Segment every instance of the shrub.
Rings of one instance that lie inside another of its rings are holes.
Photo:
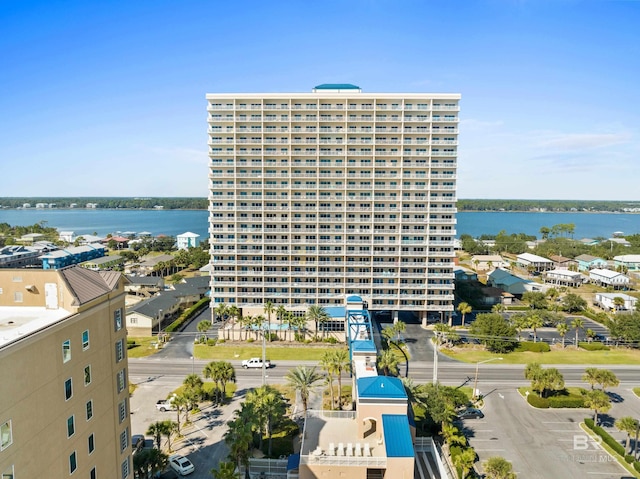
[[[603,350],[608,351],[610,348],[602,343],[598,342],[594,342],[590,343],[586,342],[579,342],[578,344],[580,348],[584,349],[588,351],[596,351]]]
[[[527,397],[527,402],[532,406],[538,408],[549,408],[550,404],[549,405],[549,400],[547,398],[543,398],[534,393],[530,392],[530,393]]]
[[[256,340],[253,338],[247,338],[246,342],[247,341],[248,343],[252,343]]]
[[[586,418],[584,421],[586,426],[590,429],[593,430],[593,429],[595,425],[594,420],[590,418]]]
[[[565,396],[553,396],[548,399],[550,408],[585,408],[583,397],[574,395],[567,395]]]
[[[217,340],[215,339],[208,339],[207,342],[207,346],[215,346],[217,342]]]
[[[624,457],[625,461],[629,464],[633,463],[635,459],[634,455],[625,455]]]
[[[215,341],[217,341],[217,344],[221,344],[226,342],[227,341],[223,338],[219,338]]]
[[[633,464],[634,469],[638,472],[640,473],[640,461],[635,461]]]
[[[337,344],[338,342],[338,340],[334,337],[328,337],[327,339],[326,337],[324,341],[327,343],[333,344]]]
[[[518,344],[515,351],[524,352],[522,351],[539,352],[549,352],[550,348],[548,344],[544,342],[539,342],[523,341]]]
[[[600,436],[605,443],[610,447],[619,455],[624,458],[625,456],[626,449],[611,436],[601,427],[595,425],[593,419],[585,419],[585,425],[586,425],[599,436]]]

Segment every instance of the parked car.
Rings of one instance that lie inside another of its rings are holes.
[[[242,367],[246,369],[253,368],[262,368],[263,366],[262,359],[260,358],[250,358],[252,359],[244,360],[242,362]],[[264,364],[266,369],[270,369],[271,365],[270,361],[267,359]]]
[[[474,408],[469,408],[467,409],[462,411],[458,414],[458,418],[461,419],[473,419],[484,418],[484,415],[482,411],[478,409]]]
[[[193,464],[186,457],[179,455],[173,455],[169,457],[169,464],[172,469],[179,475],[184,476],[193,473],[195,469]]]

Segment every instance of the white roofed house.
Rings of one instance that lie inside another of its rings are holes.
[[[199,239],[200,235],[190,232],[186,232],[176,236],[177,242],[177,249],[187,249],[193,247],[197,247],[199,243]]]
[[[529,270],[536,272],[540,272],[549,270],[554,267],[554,262],[551,260],[534,254],[528,253],[523,253],[517,256],[517,264]]]
[[[584,281],[585,277],[580,272],[576,272],[565,269],[555,269],[543,272],[543,276],[545,283],[549,283],[560,286],[579,287]]]
[[[59,239],[68,243],[73,243],[75,240],[75,235],[74,231],[61,231],[59,234]]]
[[[630,254],[628,255],[622,255],[614,256],[613,261],[614,259],[616,267],[624,267],[628,271],[640,271],[640,255],[636,254]]]
[[[637,298],[621,293],[596,293],[594,303],[602,309],[610,311],[631,310],[635,310]],[[622,299],[623,303],[618,305],[619,301],[616,298]]]
[[[510,263],[499,255],[474,255],[471,260],[471,264],[478,270],[485,270],[499,268],[508,268]]]
[[[626,289],[629,287],[630,279],[626,276],[624,274],[606,269],[594,269],[589,272],[589,277],[591,282],[605,287],[612,287],[615,289]]]

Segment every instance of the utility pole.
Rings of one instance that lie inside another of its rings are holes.
[[[264,322],[263,321],[262,328],[262,386],[264,387],[266,384],[266,334]]]

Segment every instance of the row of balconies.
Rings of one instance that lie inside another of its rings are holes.
[[[344,171],[333,170],[329,173],[319,173],[316,171],[308,171],[304,173],[290,173],[289,168],[286,170],[281,170],[280,174],[268,172],[255,173],[251,173],[244,171],[233,171],[211,170],[209,173],[209,179],[226,178],[278,178],[283,179],[300,177],[307,178],[326,178],[345,179]],[[402,175],[396,170],[387,171],[383,170],[377,170],[373,172],[367,171],[359,171],[359,174],[348,171],[346,177],[347,178],[377,179],[381,176],[392,176],[396,179],[404,179],[439,180],[456,180],[457,174],[442,174],[425,172],[421,173],[412,173],[408,171],[404,171]]]
[[[365,230],[355,229],[317,229],[314,224],[314,229],[305,230],[305,233],[310,232],[323,235],[346,234],[366,234],[383,235],[392,234],[396,235],[400,234],[405,235],[424,235],[449,236],[453,237],[457,234],[455,230],[425,230],[427,229],[415,230],[381,229],[377,228],[373,230],[369,229]],[[266,226],[250,227],[246,224],[236,227],[228,224],[226,228],[219,222],[215,222],[209,228],[209,233],[214,234],[254,233],[275,234],[292,234],[289,227],[266,228],[276,222],[281,218],[266,218]],[[380,226],[377,222],[376,226]]]
[[[282,244],[286,245],[291,244],[328,245],[335,245],[376,246],[380,245],[391,246],[416,245],[419,246],[439,246],[452,247],[454,243],[453,239],[448,240],[408,239],[385,240],[359,239],[355,240],[341,239],[327,239],[285,238],[287,239],[277,238],[272,239],[266,238],[257,239],[247,238],[219,238],[211,237],[210,242],[218,244],[251,244],[258,243],[266,245],[271,244]],[[223,235],[214,231],[214,236],[217,234]],[[239,230],[238,235],[243,234]]]
[[[296,127],[289,128],[288,126],[271,127],[251,126],[240,126],[235,127],[231,126],[222,127],[210,126],[207,133],[214,134],[228,134],[232,133],[253,134],[263,133],[270,134],[284,133],[287,134],[308,134],[319,133],[362,134],[380,133],[393,134],[410,134],[414,135],[423,134],[457,134],[459,130],[455,127],[436,127],[430,128],[425,126],[417,127],[390,127],[384,126],[366,127],[366,131],[362,129],[364,127],[334,127],[324,126],[320,127],[314,126]]]
[[[308,271],[308,267],[301,271],[281,270],[263,271],[254,269],[235,271],[229,271],[217,266],[212,274],[217,277],[228,276],[253,276],[257,275],[285,277],[298,275],[320,277],[360,277],[366,275],[377,278],[397,278],[442,279],[455,279],[455,273],[429,273],[425,270],[418,272],[400,272],[396,271],[374,272],[369,268],[362,272],[363,268],[358,268],[360,271]]]
[[[315,245],[303,250],[300,246],[296,246],[290,249],[286,247],[277,248],[274,246],[271,248],[263,249],[261,243],[254,243],[252,248],[248,248],[252,243],[247,243],[239,248],[235,249],[235,243],[212,243],[212,255],[236,254],[245,255],[283,255],[288,254],[296,256],[303,255],[309,256],[318,255],[325,257],[365,257],[378,257],[382,256],[389,257],[395,257],[400,256],[404,257],[417,258],[424,257],[425,251],[418,251],[425,248],[414,248],[407,251],[400,251],[396,248],[381,251],[369,249],[365,251],[347,250],[332,250],[328,248],[320,248]],[[456,256],[452,248],[451,251],[433,251],[429,252],[430,256],[443,259]]]
[[[217,259],[225,257],[216,256],[215,252],[211,250],[213,261],[216,266],[222,265],[263,266],[276,266],[283,267],[287,266],[296,267],[306,267],[310,266],[327,267],[388,267],[399,268],[419,265],[431,268],[452,268],[456,265],[452,262],[425,261],[424,256],[413,258],[407,256],[403,256],[406,262],[395,260],[391,261],[387,260],[373,261],[370,258],[365,261],[322,261],[317,257],[307,257],[303,260],[291,260],[291,255],[284,255],[279,259],[274,260],[266,259],[256,260],[251,257],[247,256],[245,260],[241,254],[239,260],[237,256],[233,256],[237,259]]]
[[[231,155],[238,156],[316,156],[320,155],[325,156],[366,156],[370,157],[377,156],[451,156],[456,157],[458,153],[454,150],[451,151],[435,149],[413,150],[393,151],[395,150],[382,150],[378,149],[374,150],[369,149],[365,150],[320,150],[294,151],[270,151],[267,149],[256,148],[250,149],[239,149],[224,152],[213,148],[209,152],[211,156]]]
[[[343,115],[308,115],[305,117],[291,117],[287,115],[276,116],[262,115],[258,114],[254,115],[226,116],[211,114],[208,119],[209,123],[237,123],[250,122],[271,123],[275,122],[279,123],[284,122],[293,124],[308,123],[338,122],[347,123],[359,122],[374,123],[382,122],[389,123],[423,123],[427,122],[438,123],[457,123],[459,120],[456,115],[447,115],[443,116],[433,115],[404,116],[397,118],[376,118],[371,115],[358,116],[356,115],[351,115],[347,117]]]
[[[263,104],[215,104],[209,103],[207,107],[207,112],[220,111],[268,111],[272,110],[281,111],[298,111],[302,110],[311,111],[324,110],[322,111],[333,110],[343,111],[346,110],[355,111],[364,110],[371,111],[388,110],[401,112],[402,111],[459,111],[459,105],[428,104],[424,105],[396,105],[389,107],[385,104],[384,106],[379,104],[358,104],[354,105],[336,104]]]
[[[394,224],[404,224],[408,223],[413,224],[417,223],[427,225],[439,224],[450,225],[455,225],[458,221],[454,218],[403,218],[402,220],[392,219],[387,220],[375,218],[360,219],[356,218],[338,217],[320,217],[310,221],[302,222],[300,218],[288,219],[280,219],[274,218],[268,220],[274,223],[279,221],[285,223],[308,224],[316,224],[320,223],[333,224],[353,224],[370,225],[373,221],[377,224],[385,223]],[[257,221],[253,219],[239,217],[240,219],[210,216],[210,221],[218,223],[234,222],[239,221],[245,222],[248,221]],[[249,210],[246,207],[243,211]],[[263,220],[257,219],[258,222]]]
[[[458,145],[458,140],[436,140],[407,138],[395,140],[367,139],[352,139],[346,140],[337,138],[335,139],[303,139],[279,138],[275,139],[271,138],[268,139],[222,138],[209,138],[208,145],[221,144],[311,144],[315,145],[320,144],[365,144],[369,145],[388,144],[400,145],[401,144],[438,145]]]

